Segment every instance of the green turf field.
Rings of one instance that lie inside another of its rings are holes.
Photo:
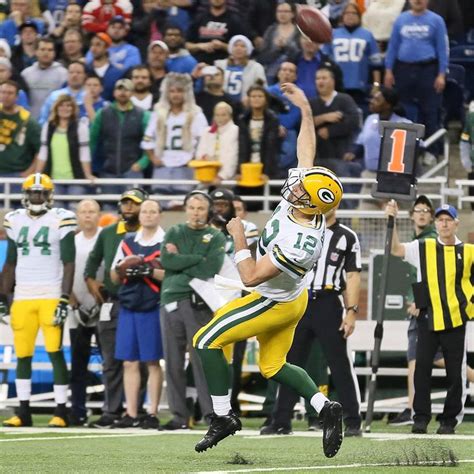
[[[216,447],[201,454],[194,452],[194,446],[204,431],[204,426],[198,426],[192,431],[175,433],[139,430],[95,430],[83,428],[52,430],[44,428],[49,418],[43,415],[34,417],[35,427],[21,430],[0,428],[0,472],[14,473],[19,472],[88,472],[141,473],[164,472],[168,473],[201,472],[223,473],[230,472],[290,472],[294,473],[336,471],[368,473],[397,472],[436,473],[449,467],[457,473],[474,473],[474,423],[463,423],[455,436],[420,435],[414,436],[410,434],[410,427],[388,428],[385,422],[374,422],[372,433],[361,438],[350,438],[345,440],[338,455],[332,459],[324,458],[321,447],[321,433],[306,432],[304,422],[296,422],[294,436],[259,436],[257,429],[262,419],[244,419],[244,431],[239,435],[226,439]],[[428,431],[433,434],[438,424],[433,422]]]

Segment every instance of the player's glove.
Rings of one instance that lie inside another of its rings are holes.
[[[67,295],[61,295],[57,306],[54,315],[53,325],[56,326],[62,326],[64,323],[68,315],[69,296]]]
[[[138,279],[148,277],[152,277],[153,275],[153,269],[150,265],[146,264],[145,264],[134,267],[129,267],[125,272],[127,280],[128,279]]]
[[[4,318],[8,316],[9,314],[9,308],[8,299],[6,295],[4,294],[0,294],[0,323],[4,324],[8,324],[7,323]]]

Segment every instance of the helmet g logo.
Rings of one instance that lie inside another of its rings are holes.
[[[317,191],[318,196],[320,200],[327,204],[334,202],[335,198],[335,197],[334,193],[330,190],[326,188],[322,188]]]

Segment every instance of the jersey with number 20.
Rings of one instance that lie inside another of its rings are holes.
[[[259,239],[257,249],[257,261],[265,255],[269,255],[272,262],[281,272],[278,276],[257,286],[255,291],[268,298],[277,301],[290,301],[296,298],[301,292],[306,290],[306,277],[318,259],[321,253],[325,229],[325,219],[323,215],[316,215],[312,222],[305,224],[297,222],[291,213],[290,205],[287,201],[282,200],[267,223]]]
[[[12,240],[16,247],[17,260],[15,271],[15,287],[14,300],[51,299],[59,298],[61,294],[61,286],[63,274],[63,265],[60,252],[60,241],[76,227],[76,216],[70,211],[54,207],[41,216],[34,218],[29,215],[25,209],[13,211],[6,215],[4,223],[8,238]]]

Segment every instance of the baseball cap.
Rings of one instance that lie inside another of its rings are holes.
[[[95,36],[104,42],[109,46],[113,45],[112,44],[112,40],[110,36],[107,33],[101,32],[95,34]]]
[[[30,27],[34,29],[35,29],[36,32],[38,32],[38,28],[37,24],[34,21],[28,20],[24,22],[18,27],[19,32],[20,31],[21,31],[25,28]]]
[[[143,191],[139,189],[135,188],[126,191],[121,195],[120,202],[124,200],[129,199],[136,203],[140,204],[144,202],[147,198],[147,197]]]
[[[447,214],[454,219],[458,219],[458,213],[455,207],[452,206],[447,204],[444,204],[436,209],[435,213],[435,217],[437,217],[441,214]]]
[[[231,190],[224,188],[217,188],[210,193],[210,196],[213,201],[216,200],[220,200],[233,201],[235,197],[233,192]]]
[[[165,42],[160,40],[154,40],[156,41],[151,42],[148,47],[148,51],[150,51],[154,46],[158,46],[161,47],[164,51],[169,52],[169,49]]]
[[[412,208],[413,209],[419,204],[425,204],[432,212],[433,214],[434,208],[434,207],[430,199],[425,195],[419,195],[415,201]]]
[[[120,23],[125,25],[126,23],[124,16],[118,15],[114,17],[109,21],[109,25],[115,24],[116,23]]]
[[[132,91],[134,90],[134,86],[132,81],[129,79],[119,79],[115,84],[114,89],[121,88],[123,88],[127,90]]]

